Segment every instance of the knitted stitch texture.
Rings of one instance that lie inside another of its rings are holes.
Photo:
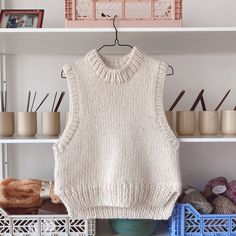
[[[68,83],[70,99],[70,111],[67,125],[58,142],[53,146],[55,157],[55,193],[59,195],[67,208],[69,215],[73,217],[86,218],[121,218],[168,219],[172,212],[175,202],[181,191],[181,183],[178,154],[179,142],[167,123],[163,107],[163,88],[168,66],[166,63],[155,60],[141,53],[137,48],[133,48],[129,54],[120,58],[105,58],[95,50],[90,51],[85,57],[72,64],[68,64],[64,68]]]

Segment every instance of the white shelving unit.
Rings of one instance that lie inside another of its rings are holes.
[[[236,53],[236,27],[227,27],[223,28],[206,27],[204,28],[132,28],[118,29],[120,33],[119,35],[122,42],[128,42],[141,48],[147,53],[152,54],[193,54],[216,53]],[[86,29],[88,28],[78,29],[48,28],[42,29],[0,29],[0,53],[3,59],[5,55],[12,54],[73,54],[83,54],[92,48],[100,46],[100,42],[111,42],[114,38],[114,30],[109,28],[105,29]],[[4,138],[0,139],[0,143],[2,148],[1,155],[2,161],[0,163],[4,173],[6,173],[7,157],[7,144],[54,144],[58,139],[57,137],[41,137],[29,138],[13,137],[11,138]],[[236,142],[236,136],[185,136],[179,137],[180,143],[211,143],[215,142],[219,143]],[[111,232],[107,233],[98,233],[98,235],[107,236],[112,236]],[[157,235],[165,236],[168,234],[163,231]],[[101,226],[99,231],[104,231]],[[122,53],[120,47],[118,52]],[[118,53],[115,49],[113,53]]]

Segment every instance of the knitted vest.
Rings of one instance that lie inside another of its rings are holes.
[[[82,218],[126,218],[165,219],[170,218],[175,202],[181,191],[181,182],[178,156],[179,142],[168,125],[163,108],[163,88],[168,66],[165,62],[157,61],[141,53],[137,48],[133,48],[129,54],[120,58],[105,58],[95,50],[90,51],[85,57],[74,63],[65,66],[64,71],[67,77],[70,99],[70,109],[68,123],[58,142],[53,146],[55,157],[55,193],[59,195],[66,207],[70,216]]]

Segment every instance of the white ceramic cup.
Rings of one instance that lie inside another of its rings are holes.
[[[226,111],[221,111],[221,130],[222,134],[229,135],[235,135],[236,133],[236,111],[232,110],[228,110]]]
[[[5,137],[9,137],[13,135],[15,131],[14,118],[14,112],[0,112],[0,136]]]
[[[196,127],[196,120],[195,111],[177,111],[176,116],[176,130],[179,136],[180,135],[193,135],[195,131]]]
[[[199,111],[199,133],[202,135],[216,135],[218,132],[218,112],[216,111]]]
[[[166,111],[165,113],[167,121],[171,129],[173,129],[173,112],[171,111]]]
[[[35,112],[17,112],[17,134],[20,136],[31,137],[36,135],[37,131],[37,113]]]
[[[41,121],[42,135],[49,136],[58,136],[60,133],[60,127],[61,129],[60,122],[60,112],[42,112],[41,115]]]

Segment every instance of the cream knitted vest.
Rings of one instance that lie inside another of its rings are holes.
[[[64,71],[68,79],[70,99],[70,108],[69,119],[65,130],[58,141],[54,146],[55,162],[55,192],[60,196],[66,207],[70,216],[84,218],[129,218],[166,219],[170,217],[175,202],[181,190],[181,184],[178,155],[179,142],[167,124],[163,108],[163,88],[168,64],[153,59],[141,53],[137,48],[133,48],[129,54],[120,58],[106,58],[102,56],[95,50],[90,51],[86,56],[75,63],[64,66]]]

